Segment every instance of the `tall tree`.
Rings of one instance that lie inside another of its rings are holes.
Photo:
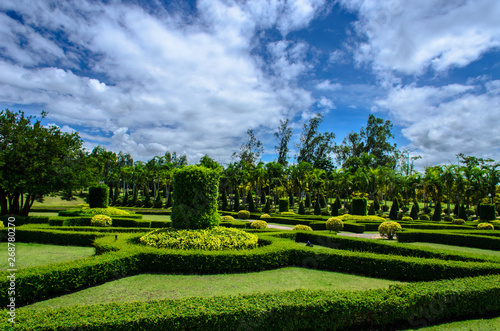
[[[261,156],[263,153],[264,149],[261,141],[256,138],[254,133],[252,129],[248,129],[247,132],[248,139],[247,142],[243,143],[240,148],[240,152],[238,154],[237,152],[233,153],[233,157],[239,157],[241,162],[246,162],[251,164],[255,164],[259,161]]]
[[[292,136],[292,131],[288,124],[290,123],[289,119],[284,120],[286,121],[280,120],[280,126],[277,132],[273,133],[276,139],[278,144],[275,148],[277,155],[278,153],[278,158],[277,162],[281,164],[286,168],[288,164],[288,153],[289,151],[288,144]]]
[[[319,113],[310,119],[309,122],[304,124],[302,133],[300,139],[300,144],[297,145],[298,150],[297,161],[299,163],[303,161],[313,164],[314,168],[316,168],[331,171],[334,167],[330,154],[333,150],[332,142],[335,137],[335,134],[331,132],[322,133],[318,131],[319,126],[323,120],[323,116]]]
[[[394,169],[397,163],[398,157],[398,151],[395,143],[391,143],[389,139],[394,138],[392,131],[393,126],[389,120],[385,121],[370,114],[368,118],[366,129],[362,127],[359,133],[352,132],[345,138],[341,144],[334,147],[334,151],[337,155],[337,160],[341,163],[344,168],[354,167],[356,168],[360,167],[359,158],[363,158],[363,153],[373,156],[373,161],[370,165],[371,168],[376,168],[382,166],[388,167]]]
[[[83,142],[77,133],[64,133],[57,126],[44,127],[38,119],[31,123],[35,117],[27,116],[21,111],[16,113],[6,109],[0,112],[0,214],[4,215],[9,213],[21,215],[28,215],[31,207],[37,197],[46,195],[63,190],[67,190],[70,183],[60,173],[76,159]],[[48,114],[42,111],[42,119]]]

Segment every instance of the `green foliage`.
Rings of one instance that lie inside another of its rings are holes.
[[[162,229],[153,231],[140,238],[140,243],[157,248],[186,249],[213,250],[224,250],[249,249],[257,247],[258,237],[254,235],[241,230],[222,227],[215,227],[209,229],[187,230],[178,230]]]
[[[171,191],[168,195],[168,197],[165,205],[165,209],[167,209],[173,206],[172,194]]]
[[[110,226],[112,225],[112,220],[109,216],[103,215],[97,215],[93,216],[90,222],[91,226],[101,227]]]
[[[303,215],[305,215],[305,210],[303,201],[301,200],[299,203],[299,205],[298,214]]]
[[[428,220],[426,221],[430,220],[430,217],[428,215],[424,214],[420,215],[419,219],[422,220]]]
[[[221,221],[233,221],[235,220],[234,217],[233,217],[229,215],[226,215],[221,217]]]
[[[285,198],[281,198],[283,199],[279,199],[279,211],[280,213],[284,212],[288,212],[289,210],[289,200]]]
[[[442,220],[446,222],[452,222],[454,218],[452,216],[446,215],[445,215]]]
[[[468,220],[468,217],[466,208],[463,204],[461,205],[460,205],[458,213],[458,218],[462,219],[466,221]]]
[[[374,199],[373,204],[375,212],[379,211],[380,209],[380,204],[377,194]]]
[[[495,205],[493,204],[480,204],[480,209],[479,216],[482,221],[494,220],[496,218],[495,211]]]
[[[125,192],[125,194],[122,201],[122,206],[127,206],[129,203],[129,193],[127,189]]]
[[[326,223],[326,229],[330,231],[333,231],[338,232],[344,229],[344,224],[342,220],[340,218],[336,217],[331,217],[333,218],[329,218]]]
[[[148,189],[147,185],[144,191],[144,196],[143,207],[147,208],[151,208],[153,206],[153,202],[151,201],[151,197],[149,187]]]
[[[399,207],[398,200],[396,199],[394,199],[389,214],[389,219],[393,220],[397,220],[398,218]]]
[[[370,205],[369,203],[368,211],[368,215],[375,215],[375,208],[373,203],[371,203]]]
[[[263,211],[266,213],[270,213],[271,208],[270,203],[270,198],[268,198],[264,208]]]
[[[254,221],[250,223],[250,228],[255,229],[264,229],[268,228],[268,226],[267,222],[263,221]]]
[[[410,222],[413,221],[413,218],[409,216],[403,216],[401,220],[404,221]]]
[[[199,229],[210,228],[218,225],[220,219],[217,213],[217,204],[219,177],[219,170],[214,170],[199,166],[188,166],[178,169],[174,173],[174,182],[173,199],[174,203],[171,216],[173,227],[180,229]]]
[[[458,218],[457,219],[453,219],[452,222],[454,224],[460,225],[465,224],[465,220]]]
[[[228,203],[225,190],[222,190],[221,199],[222,204],[221,209],[222,210],[224,211],[228,211]]]
[[[350,213],[350,214],[355,215],[359,215],[363,216],[367,215],[367,199],[365,198],[353,198],[352,201],[352,210]]]
[[[378,229],[379,232],[382,237],[386,237],[387,239],[392,240],[397,231],[401,231],[402,229],[401,225],[399,223],[392,221],[388,221],[381,223]]]
[[[397,233],[398,238],[398,242],[427,242],[434,243],[457,246],[468,247],[500,251],[500,238],[492,237],[477,234],[477,230],[472,230],[475,232],[459,233],[447,231],[425,230],[405,230],[405,231]]]
[[[494,230],[494,228],[493,224],[485,222],[481,223],[479,223],[477,227],[478,230]]]
[[[309,192],[307,192],[305,202],[305,206],[306,208],[310,208],[311,206],[311,196]]]
[[[347,221],[364,222],[382,222],[386,221],[386,219],[378,216],[367,216],[355,215],[345,214],[341,216],[338,217],[345,222]]]
[[[238,211],[238,218],[241,219],[249,219],[250,217],[250,212],[246,210],[242,210]]]
[[[296,215],[295,212],[291,211],[284,211],[286,212],[281,212],[280,215],[287,216],[294,216]]]
[[[234,194],[234,207],[233,205],[234,209],[232,209],[236,212],[237,212],[241,209],[239,209],[240,205],[240,201],[239,190],[237,189]]]
[[[269,219],[270,217],[270,215],[268,214],[262,214],[260,217],[260,219]]]
[[[321,215],[321,209],[319,201],[315,201],[314,206],[314,215]]]
[[[88,201],[90,208],[106,208],[108,207],[109,197],[109,188],[108,186],[104,184],[99,184],[101,185],[94,186],[89,188],[89,192]]]
[[[437,222],[441,221],[441,217],[442,209],[441,204],[442,203],[438,202],[434,211],[432,218],[432,220]]]
[[[416,220],[418,219],[419,209],[418,204],[414,203],[412,206],[410,213],[410,217],[414,220]]]
[[[162,197],[161,199],[160,191],[158,190],[154,204],[154,208],[162,208],[163,204]]]
[[[247,195],[248,209],[251,212],[255,212],[255,205],[253,197],[252,192],[250,189]]]
[[[306,225],[298,224],[299,225],[295,225],[292,229],[292,230],[297,231],[313,231],[311,227]]]

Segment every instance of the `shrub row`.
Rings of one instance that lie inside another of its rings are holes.
[[[86,235],[97,238],[94,245],[99,252],[120,250],[87,259],[79,260],[74,262],[42,267],[21,269],[16,275],[16,281],[19,291],[16,301],[19,305],[43,299],[51,295],[70,292],[84,286],[91,286],[119,277],[148,272],[213,274],[267,270],[287,266],[311,267],[317,269],[358,274],[375,277],[407,281],[426,281],[450,278],[476,276],[490,274],[500,274],[500,265],[496,263],[488,263],[453,261],[391,255],[382,255],[369,252],[362,254],[345,250],[318,250],[314,248],[297,246],[292,240],[259,234],[259,248],[243,251],[204,252],[153,248],[136,244],[140,235],[121,233],[116,239],[114,235],[99,237],[102,233],[97,234],[87,233],[76,235],[82,237]],[[54,242],[57,235],[67,243],[76,244],[68,231],[32,231],[28,240],[37,240],[41,237],[45,237],[46,242]],[[0,287],[8,288],[6,273],[0,274]],[[0,296],[0,304],[4,305],[8,303],[7,291],[1,291]],[[279,232],[276,235],[289,236],[289,233]],[[258,233],[259,229],[250,232]]]
[[[112,216],[112,227],[141,227],[145,228],[156,227],[167,227],[171,225],[171,221],[144,221],[136,219],[120,217]],[[76,217],[63,219],[61,218],[53,218],[48,221],[49,226],[91,226],[91,221],[92,217],[88,216],[86,217]]]
[[[495,250],[500,250],[500,238],[482,236],[476,232],[477,235],[451,233],[431,231],[422,231],[410,230],[397,233],[398,242],[426,242],[450,245]]]
[[[16,224],[14,225],[18,226],[26,224],[47,224],[49,221],[49,217],[41,216],[22,216],[14,215],[15,221],[10,223]],[[4,215],[0,217],[0,221],[2,221],[5,227],[6,225],[7,227],[8,219],[8,218],[13,216],[10,216]]]
[[[500,305],[500,283],[498,275],[462,279],[400,285],[394,285],[389,288],[369,291],[335,292],[299,290],[273,293],[263,293],[233,297],[189,298],[178,300],[164,300],[160,301],[94,305],[83,307],[35,310],[21,309],[16,326],[16,330],[65,330],[69,329],[102,330],[126,330],[130,329],[153,330],[239,330],[246,329],[273,330],[295,330],[299,329],[318,330],[343,330],[355,328],[383,329],[397,323],[404,328],[415,327],[423,320],[437,321],[477,314],[497,312]],[[0,327],[8,329],[7,319],[3,318]]]
[[[92,246],[96,238],[104,236],[104,234],[83,232],[76,232],[70,233],[61,231],[53,230],[29,229],[16,228],[16,237],[15,235],[16,242],[30,242],[44,244],[64,245],[79,246]],[[1,229],[0,232],[3,239],[6,235],[7,229]]]

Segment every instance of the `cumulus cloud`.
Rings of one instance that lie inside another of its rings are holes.
[[[476,60],[487,51],[500,46],[500,27],[497,22],[500,14],[500,7],[497,2],[488,0],[467,0],[451,1],[447,0],[425,1],[399,0],[382,1],[372,0],[340,0],[346,8],[358,12],[360,18],[355,27],[356,31],[364,37],[365,42],[360,42],[355,54],[358,62],[372,64],[375,70],[382,72],[392,71],[404,74],[419,75],[431,68],[436,71],[445,71],[454,67],[463,67]]]
[[[325,1],[306,0],[286,1],[265,0],[242,3],[230,1],[197,1],[197,20],[186,20],[183,12],[162,13],[156,16],[136,5],[111,2],[105,4],[83,1],[32,2],[31,1],[2,1],[0,9],[17,13],[19,20],[0,12],[0,55],[0,101],[4,104],[41,104],[49,113],[50,119],[68,127],[80,126],[86,137],[100,139],[93,131],[106,132],[107,137],[99,140],[112,149],[128,152],[137,158],[145,159],[169,150],[187,154],[190,161],[195,162],[205,153],[227,162],[240,143],[238,139],[250,128],[268,127],[274,130],[282,118],[307,109],[315,103],[310,92],[296,85],[295,80],[309,68],[305,56],[309,45],[282,40],[265,45],[274,58],[271,75],[264,71],[261,60],[253,51],[257,29],[276,28],[285,36],[289,32],[307,25],[321,10]]]
[[[411,141],[411,146],[418,148],[419,152],[423,156],[423,160],[430,165],[444,162],[455,159],[456,153],[489,157],[500,160],[500,134],[497,129],[500,123],[500,80],[488,82],[484,85],[463,85],[455,84],[438,87],[424,86],[426,87],[409,86],[396,88],[389,93],[388,97],[377,101],[377,106],[390,112],[399,123],[403,124],[402,134]]]

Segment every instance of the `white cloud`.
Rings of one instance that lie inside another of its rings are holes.
[[[500,81],[493,81],[486,84],[486,90],[482,90],[481,86],[460,85],[454,84],[441,87],[420,87],[412,86],[400,87],[390,92],[387,98],[377,102],[378,107],[389,111],[396,121],[406,127],[401,131],[405,137],[410,140],[412,148],[416,148],[428,165],[443,163],[454,159],[457,153],[490,157],[494,159],[500,159],[500,134],[497,129],[500,125]]]
[[[331,81],[329,80],[324,80],[316,85],[316,88],[321,90],[332,91],[337,91],[342,89],[342,84],[338,83],[331,83]]]
[[[420,75],[430,68],[439,71],[445,71],[452,67],[463,67],[476,60],[487,51],[500,46],[500,26],[497,21],[500,14],[500,2],[485,0],[471,0],[453,1],[445,0],[427,1],[399,0],[388,1],[366,0],[353,1],[349,0],[341,0],[341,3],[349,9],[358,11],[360,18],[356,25],[356,30],[366,37],[366,42],[359,44],[356,53],[356,59],[360,62],[372,63],[374,69],[381,72],[385,71]]]
[[[269,46],[275,57],[274,74],[269,76],[262,71],[261,60],[251,53],[256,29],[276,27],[285,35],[291,31],[305,26],[320,12],[325,1],[302,0],[294,1],[255,1],[244,3],[228,1],[201,1],[197,2],[199,21],[185,23],[179,13],[165,14],[160,18],[151,15],[139,7],[112,2],[108,4],[80,1],[61,2],[52,7],[43,2],[32,5],[30,1],[7,1],[0,5],[3,10],[12,9],[23,15],[24,25],[0,13],[0,45],[4,59],[0,61],[0,102],[7,104],[43,105],[50,118],[64,127],[78,126],[86,129],[85,137],[93,140],[90,146],[100,141],[112,149],[131,153],[136,158],[146,159],[169,150],[187,154],[190,161],[195,162],[204,154],[226,161],[239,145],[238,137],[244,136],[247,129],[264,126],[274,130],[282,118],[307,109],[315,103],[310,92],[296,86],[295,80],[309,68],[305,56],[309,47],[304,43],[278,42]],[[65,36],[64,50],[51,39],[50,33],[58,33]],[[20,49],[16,39],[20,34],[29,40],[28,47]],[[94,128],[107,133],[109,138],[90,133]]]

